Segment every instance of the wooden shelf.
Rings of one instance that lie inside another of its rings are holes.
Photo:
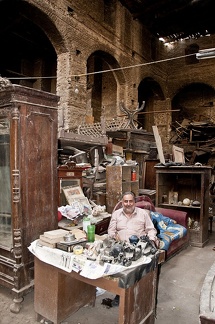
[[[200,230],[190,229],[190,244],[197,247],[203,247],[208,241],[209,204],[209,185],[211,178],[211,167],[207,166],[198,167],[192,166],[159,167],[155,166],[156,172],[156,205],[168,208],[186,211],[192,222],[197,222],[199,229]],[[183,201],[183,199],[188,198],[193,201],[196,200],[200,202],[200,206],[188,206],[181,204],[175,204],[163,203],[162,201],[164,194],[168,197],[171,192],[177,192],[178,196],[178,201]]]
[[[170,207],[170,208],[173,207],[178,208],[176,207],[183,208],[195,209],[199,209],[202,207],[200,206],[188,206],[181,204],[182,205],[178,204],[174,204],[163,203],[159,204],[159,206]]]
[[[122,183],[138,183],[140,181],[138,180],[133,181],[129,180],[131,181],[125,180],[123,180]]]

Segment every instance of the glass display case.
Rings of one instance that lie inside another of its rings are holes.
[[[0,194],[0,246],[4,246],[11,250],[12,244],[11,220],[11,197],[10,174],[10,123],[7,117],[0,117],[0,189],[1,187]]]

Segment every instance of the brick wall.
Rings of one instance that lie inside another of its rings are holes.
[[[89,58],[94,53],[99,51],[101,60],[103,60],[102,69],[120,68],[126,66],[132,66],[150,60],[151,43],[151,39],[144,38],[147,33],[144,29],[138,22],[133,20],[129,12],[123,7],[119,1],[109,1],[112,7],[104,6],[104,1],[99,0],[91,2],[81,1],[44,1],[32,0],[27,2],[36,6],[47,15],[48,19],[45,25],[41,26],[49,36],[52,43],[58,56],[57,69],[57,94],[61,97],[59,110],[61,123],[66,127],[70,127],[75,117],[86,115],[86,109],[89,102],[87,93],[89,93],[88,80],[87,76],[81,76],[78,82],[79,93],[75,96],[74,91],[76,83],[74,75],[85,74],[92,69],[87,64]],[[97,78],[98,82],[101,82],[102,94],[99,104],[105,107],[105,116],[108,118],[119,114],[119,101],[123,100],[128,108],[132,109],[136,108],[138,99],[138,88],[132,85],[139,84],[143,75],[152,73],[149,66],[144,73],[137,68],[121,70],[104,74],[103,73],[101,78]],[[59,39],[62,46],[56,43],[55,35],[50,34],[50,27],[53,23],[59,33]],[[95,95],[92,101],[98,102],[98,96]],[[99,109],[95,106],[94,110],[100,115]],[[107,18],[110,13],[112,13],[111,19]],[[96,120],[98,118],[95,111]],[[98,86],[98,83],[92,87]]]
[[[88,1],[84,0],[42,0],[29,0],[25,1],[29,6],[28,14],[32,21],[41,28],[48,37],[57,55],[57,67],[56,92],[60,96],[59,111],[59,128],[69,129],[74,127],[75,123],[79,123],[85,120],[87,116],[93,117],[95,121],[99,120],[103,113],[107,119],[121,114],[119,103],[122,99],[128,109],[135,109],[138,104],[138,90],[141,98],[139,85],[145,79],[149,80],[148,84],[148,106],[144,109],[153,111],[173,109],[172,102],[185,86],[198,82],[211,86],[211,90],[215,87],[215,66],[213,60],[207,60],[191,64],[187,64],[189,60],[184,58],[155,64],[139,66],[145,63],[184,55],[192,44],[196,44],[200,49],[214,47],[215,38],[211,36],[197,39],[191,39],[175,43],[167,47],[152,36],[137,20],[133,20],[131,14],[122,6],[121,2],[114,0],[105,1],[101,0]],[[148,131],[152,131],[151,125],[157,124],[167,151],[172,119],[171,113],[162,113],[146,114],[143,119],[143,126]],[[85,74],[100,70],[117,69],[112,72],[86,76]],[[192,104],[192,97],[182,102],[189,108]],[[213,90],[206,100],[214,103],[214,95]],[[193,98],[193,104],[197,105],[200,100],[200,95]],[[133,68],[119,69],[127,66],[133,66]],[[77,85],[79,93],[74,93]],[[188,92],[182,92],[185,97]],[[79,75],[78,81],[75,75]],[[153,79],[153,86],[150,84]],[[213,111],[209,113],[214,115]]]

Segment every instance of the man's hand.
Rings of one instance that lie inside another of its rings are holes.
[[[116,241],[120,241],[120,238],[117,232],[115,235],[115,239]]]

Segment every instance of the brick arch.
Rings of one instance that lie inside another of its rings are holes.
[[[56,87],[57,55],[66,52],[66,46],[60,33],[51,18],[51,11],[49,8],[49,14],[44,12],[35,6],[24,1],[16,1],[11,4],[9,1],[2,1],[0,4],[0,19],[1,41],[0,66],[0,74],[4,77],[10,78],[13,83],[17,83],[25,86],[55,93]],[[39,78],[46,76],[54,78]]]
[[[179,89],[175,95],[172,99],[171,105],[173,110],[178,109],[181,111],[177,112],[172,112],[172,119],[173,123],[176,121],[181,122],[185,119],[191,120],[200,121],[204,119],[213,119],[215,123],[215,89],[210,85],[200,82],[196,82],[185,85]]]
[[[154,110],[154,106],[155,102],[159,100],[163,101],[165,100],[165,96],[162,89],[160,85],[156,80],[151,77],[145,77],[140,83],[138,87],[138,102],[140,107],[143,101],[145,101],[144,113],[145,112],[149,112]],[[139,127],[143,128],[151,131],[151,126],[154,125],[154,118],[153,114],[140,114],[138,115],[138,119]]]
[[[87,77],[87,81],[88,101],[90,101],[91,111],[95,122],[99,122],[102,115],[109,119],[115,117],[117,114],[117,107],[119,102],[120,92],[121,89],[125,83],[125,78],[122,70],[120,70],[120,66],[116,59],[110,54],[104,51],[100,50],[96,50],[88,57],[87,62],[87,73],[90,73]],[[112,69],[117,69],[114,71],[105,72]],[[105,71],[101,74],[100,71]]]
[[[125,83],[125,79],[123,71],[123,68],[121,71],[120,67],[121,69],[120,65],[116,59],[113,55],[103,50],[95,50],[94,52],[90,54],[87,60],[87,63],[93,57],[95,57],[100,58],[106,62],[108,66],[107,70],[110,69],[120,69],[109,73],[114,73],[116,75],[117,81],[120,83],[118,84],[123,84]],[[87,65],[87,70],[88,70],[88,66]],[[90,71],[86,71],[89,72],[91,72]],[[106,72],[108,73],[110,72]]]
[[[50,18],[55,16],[55,11],[51,12],[51,9],[49,5],[49,7],[44,4],[43,5],[42,9],[41,9],[34,5],[23,1],[20,5],[20,7],[23,12],[24,15],[25,13],[28,17],[33,23],[41,28],[51,43],[55,50],[57,54],[59,54],[64,53],[68,51],[65,41],[62,34],[60,32],[55,23],[55,22]]]

